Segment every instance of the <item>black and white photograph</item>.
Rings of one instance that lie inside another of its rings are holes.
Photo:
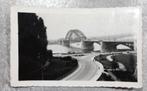
[[[14,86],[90,86],[90,87],[94,86],[99,87],[99,86],[110,87],[133,87],[137,88],[142,86],[142,41],[141,16],[141,12],[140,8],[131,7],[123,8],[106,8],[80,9],[76,8],[62,9],[55,9],[27,8],[25,7],[21,8],[13,7],[11,10],[11,53],[10,51],[11,59],[10,66],[11,74],[11,85]]]

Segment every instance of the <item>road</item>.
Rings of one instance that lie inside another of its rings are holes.
[[[94,81],[92,80],[96,81],[101,75],[103,71],[103,67],[100,63],[93,61],[93,58],[97,55],[95,54],[87,54],[86,56],[80,57],[75,57],[78,59],[78,63],[79,65],[77,69],[72,73],[63,79],[64,80],[75,80],[73,81],[79,80],[77,81],[81,80],[85,81],[89,80]]]

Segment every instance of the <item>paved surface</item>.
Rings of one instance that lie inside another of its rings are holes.
[[[63,79],[64,80],[85,80],[83,81],[92,80],[97,80],[102,73],[103,69],[103,66],[99,64],[101,63],[95,63],[97,62],[93,61],[93,59],[95,55],[93,54],[88,54],[88,55],[81,57],[77,58],[78,60],[79,65],[77,69],[78,70],[76,70],[68,76]]]

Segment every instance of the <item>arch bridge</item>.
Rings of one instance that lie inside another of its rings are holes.
[[[82,41],[87,39],[85,35],[79,30],[75,29],[72,29],[74,30],[70,30],[67,34],[66,33],[65,40],[74,41]]]
[[[131,49],[129,50],[134,50],[134,41],[108,41],[96,40],[86,39],[88,38],[84,35],[85,34],[80,31],[80,30],[75,29],[68,31],[68,33],[66,35],[64,40],[61,41],[63,42],[59,43],[65,46],[70,47],[70,43],[81,42],[82,44],[82,45],[81,49],[89,51],[93,51],[94,49],[94,45],[92,44],[96,43],[100,45],[101,46],[101,50],[99,51],[104,52],[109,52],[122,51],[126,51],[124,50],[117,50],[117,45],[121,44],[129,47]]]

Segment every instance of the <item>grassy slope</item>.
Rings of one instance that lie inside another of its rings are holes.
[[[54,58],[50,59],[49,64],[45,67],[44,68],[44,64],[41,64],[34,59],[32,58],[31,58],[26,57],[22,59],[26,61],[20,61],[24,63],[20,63],[20,70],[21,74],[19,79],[22,80],[57,80],[62,79],[62,78],[70,73],[77,68],[78,64],[77,60],[69,57],[62,57],[64,58],[58,57],[52,57]]]
[[[102,63],[106,72],[111,73],[116,76],[117,79],[121,81],[137,81],[133,75],[136,65],[136,59],[137,59],[135,54],[119,54],[114,56],[115,60],[115,62],[109,62],[106,58],[107,55],[104,55],[100,57],[95,58],[98,59],[96,60]],[[114,71],[116,70],[112,71],[107,71],[107,69],[113,69],[117,68],[117,64],[115,63],[119,62],[121,63],[126,67],[127,71]],[[110,75],[106,74],[103,73],[102,75],[98,80],[110,81],[114,80]]]

